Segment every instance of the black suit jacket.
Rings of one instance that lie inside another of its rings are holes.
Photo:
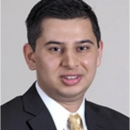
[[[1,121],[2,119],[1,126],[2,130],[56,130],[56,128],[51,116],[48,110],[38,94],[35,88],[35,84],[32,85],[32,86],[23,96],[17,97],[11,101],[3,105],[1,111]],[[85,110],[85,114],[86,122],[88,129],[89,130],[128,130],[129,128],[129,119],[125,116],[117,112],[105,107],[97,105],[93,103],[86,101]]]

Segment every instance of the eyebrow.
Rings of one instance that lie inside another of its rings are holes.
[[[45,47],[46,45],[55,44],[60,45],[65,44],[63,42],[55,41],[47,41],[49,42],[45,43]]]
[[[62,45],[66,43],[63,42],[55,41],[47,41],[49,42],[45,43],[45,46],[52,44]],[[76,44],[80,44],[89,43],[94,45],[94,44],[91,40],[87,39],[88,40],[83,40],[76,42]]]
[[[91,40],[87,39],[88,40],[82,40],[75,43],[78,44],[89,43],[94,45],[94,44]]]

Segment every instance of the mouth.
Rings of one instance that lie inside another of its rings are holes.
[[[78,84],[82,78],[82,76],[80,75],[63,75],[62,77],[61,75],[61,80],[64,84],[68,86],[72,86]]]

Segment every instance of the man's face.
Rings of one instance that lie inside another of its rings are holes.
[[[63,100],[65,101],[69,99],[70,100],[76,100],[79,98],[83,98],[84,95],[91,83],[94,78],[96,71],[97,66],[101,65],[100,64],[102,48],[102,42],[98,43],[100,44],[100,48],[97,47],[97,41],[92,29],[92,25],[89,19],[76,18],[78,19],[65,20],[55,19],[47,19],[43,21],[42,26],[42,33],[41,37],[38,38],[36,42],[36,49],[34,53],[33,54],[33,60],[37,74],[37,80],[39,85],[45,93],[51,97],[56,100]]]

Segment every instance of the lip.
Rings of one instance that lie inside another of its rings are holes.
[[[61,80],[65,85],[69,86],[73,86],[77,84],[81,81],[82,77],[82,75],[76,74],[65,74],[67,75],[63,75],[61,76]],[[78,77],[74,79],[70,79],[64,78],[67,76],[76,76]]]

